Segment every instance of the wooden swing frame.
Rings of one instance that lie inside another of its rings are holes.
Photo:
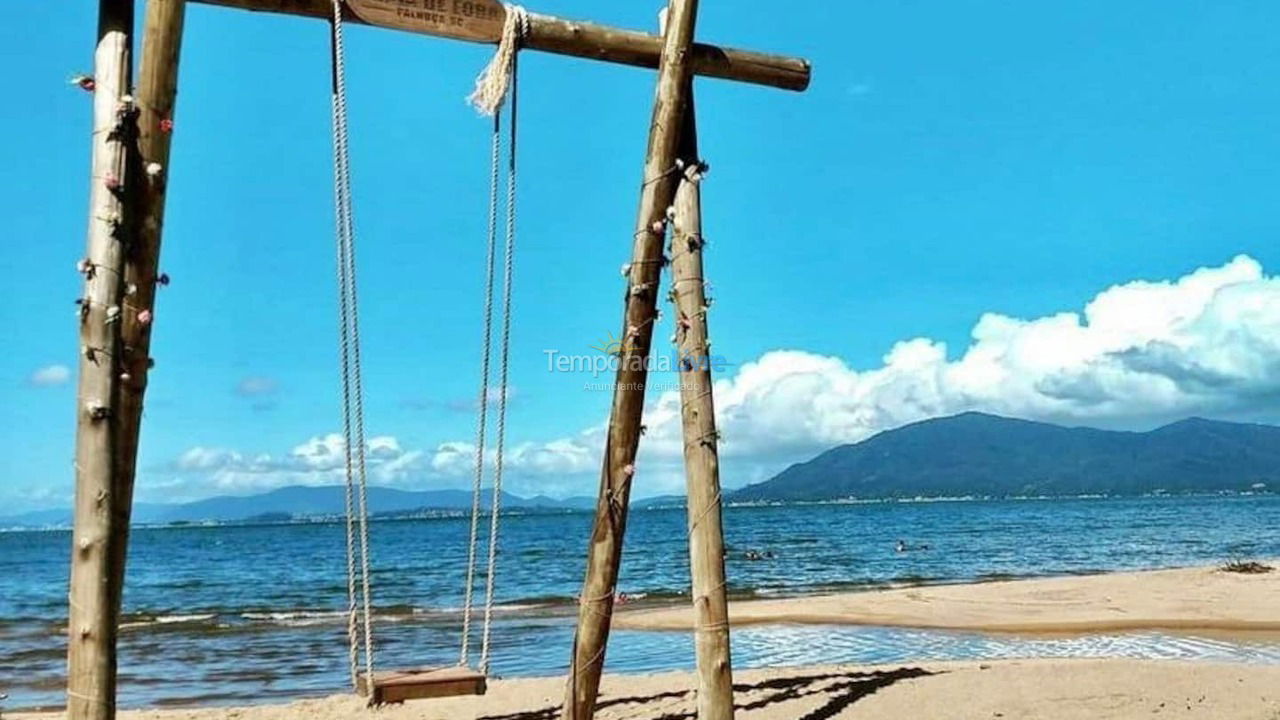
[[[68,642],[67,716],[71,720],[112,720],[115,716],[117,639],[143,401],[151,365],[150,347],[156,286],[168,282],[158,271],[186,0],[146,0],[143,52],[135,88],[133,69],[135,0],[100,0],[94,75],[87,88],[95,91],[89,226],[80,312],[80,351],[76,452],[76,481]],[[645,394],[649,354],[669,219],[674,223],[673,297],[679,317],[677,341],[683,357],[708,357],[698,185],[703,167],[697,156],[691,80],[697,74],[798,91],[808,88],[811,66],[801,59],[693,43],[698,0],[669,0],[666,26],[659,36],[532,14],[522,48],[659,70],[632,255],[619,365],[563,714],[564,720],[593,718],[611,619]],[[709,362],[689,362],[680,368],[698,675],[699,720],[730,720],[733,710],[717,445]],[[344,20],[473,42],[497,43],[507,10],[495,0],[341,0]],[[376,673],[365,690],[377,703],[485,691],[485,676],[465,668]],[[331,17],[334,0],[197,0],[208,4],[317,18]]]

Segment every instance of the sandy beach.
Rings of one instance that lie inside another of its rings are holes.
[[[736,674],[736,717],[745,720],[984,720],[1001,717],[1011,720],[1115,720],[1137,718],[1191,718],[1209,720],[1275,720],[1280,717],[1280,667],[1122,660],[1030,660],[870,667],[831,666],[747,671]],[[485,697],[413,702],[369,711],[356,696],[344,695],[253,707],[121,711],[121,720],[292,720],[303,716],[312,720],[557,720],[563,678],[496,680]],[[636,676],[606,675],[597,716],[601,720],[694,720],[693,674],[685,672]],[[20,720],[51,720],[56,714],[12,714]]]
[[[1280,571],[1250,575],[1225,572],[1217,567],[1194,568],[922,587],[769,600],[730,602],[730,618],[735,626],[771,623],[853,624],[1026,633],[1086,633],[1152,629],[1234,631],[1280,631]],[[683,630],[691,628],[692,616],[687,606],[620,612],[615,618],[614,627],[651,630]]]

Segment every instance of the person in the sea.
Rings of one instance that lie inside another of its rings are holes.
[[[895,548],[897,553],[902,553],[910,551],[926,551],[930,549],[930,545],[926,543],[922,543],[913,547],[909,545],[903,540],[899,539],[896,544]]]

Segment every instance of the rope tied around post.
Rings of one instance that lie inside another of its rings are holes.
[[[530,31],[530,23],[528,13],[521,5],[505,4],[506,14],[500,41],[493,57],[477,78],[475,88],[467,100],[472,105],[484,116],[494,116],[502,106],[509,92],[515,72],[515,59],[523,41]]]

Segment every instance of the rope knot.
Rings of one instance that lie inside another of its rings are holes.
[[[489,116],[495,115],[507,96],[515,71],[516,55],[530,29],[530,23],[527,11],[521,5],[505,4],[506,14],[500,41],[493,57],[478,77],[475,88],[468,100],[482,115]]]

